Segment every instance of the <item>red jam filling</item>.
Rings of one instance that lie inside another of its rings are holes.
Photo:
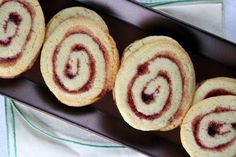
[[[6,32],[8,27],[8,23],[11,22],[15,24],[17,26],[13,35],[8,37],[4,40],[0,40],[0,45],[5,46],[3,47],[9,46],[9,45],[14,37],[18,34],[19,26],[22,20],[22,18],[19,14],[15,12],[11,12],[9,15],[8,20],[6,20],[4,25],[3,26],[5,32]]]
[[[204,99],[217,96],[226,95],[232,95],[232,93],[230,93],[230,92],[223,89],[215,89],[213,90],[206,94],[206,95]]]
[[[236,123],[233,123],[231,124],[234,129],[236,130]]]
[[[211,147],[205,146],[202,142],[199,136],[200,124],[201,120],[205,117],[211,114],[217,114],[225,112],[236,112],[236,110],[226,109],[228,108],[217,107],[216,109],[210,112],[203,115],[201,115],[195,118],[192,123],[192,127],[194,138],[197,144],[203,149],[215,151],[220,151],[224,150],[224,149],[232,144],[236,139],[236,137],[231,140],[231,141],[224,143],[217,145],[219,146]],[[222,136],[226,134],[230,133],[230,130],[226,131],[222,131],[221,129],[225,124],[221,122],[222,123],[214,121],[210,121],[208,125],[207,131],[209,135],[209,136],[213,137],[217,135],[222,135]],[[234,122],[233,124],[230,124],[233,126]]]
[[[153,100],[154,102],[154,98],[153,94],[147,94],[143,92],[142,91],[142,95],[141,96],[144,103],[145,101],[145,104],[150,104]]]
[[[138,76],[139,75],[143,75],[149,73],[149,71],[148,67],[149,63],[146,63],[139,65],[137,69]]]
[[[88,33],[82,31],[78,32],[79,31],[75,32],[71,32],[67,33],[58,45],[57,45],[52,58],[53,68],[53,77],[55,82],[60,88],[68,93],[80,93],[88,91],[92,86],[94,82],[95,78],[96,70],[95,65],[96,67],[96,62],[93,56],[89,51],[85,45],[79,44],[80,43],[73,45],[71,48],[71,52],[69,53],[80,53],[82,52],[87,54],[89,62],[88,64],[89,68],[89,77],[85,84],[81,87],[78,89],[71,90],[66,87],[65,86],[59,77],[56,72],[56,64],[58,52],[60,51],[60,47],[64,40],[72,35],[77,34],[85,34],[91,37],[95,43],[96,42],[98,44],[99,48],[102,53],[104,57],[105,63],[107,60],[107,55],[106,48],[101,44],[100,40],[93,36]],[[72,67],[73,66],[69,63],[69,59],[71,58],[68,58],[66,65],[64,68],[64,76],[70,79],[72,79],[79,75],[79,69],[81,68],[80,65],[79,60],[77,60],[77,68],[76,72],[73,73],[71,69]],[[104,95],[106,91],[105,87],[104,89],[98,96]],[[105,64],[106,64],[105,71],[107,67],[107,66],[106,62]]]
[[[144,89],[141,93],[141,96],[142,100],[145,104],[149,104],[153,102],[154,100],[154,95],[155,93],[159,93],[160,85],[153,93],[149,94],[146,94],[145,91],[146,87],[147,88],[146,85]]]
[[[80,66],[79,61],[77,61],[77,69],[76,73],[73,73],[71,69],[72,69],[72,68],[71,64],[67,62],[66,65],[64,72],[64,75],[68,77],[67,78],[71,79],[75,78],[75,76],[79,74],[79,70]]]
[[[166,80],[169,86],[167,87],[169,88],[168,91],[169,91],[168,96],[164,104],[165,104],[161,111],[160,112],[149,115],[147,115],[143,113],[138,111],[135,104],[133,97],[134,97],[133,94],[132,89],[134,84],[137,79],[143,75],[148,74],[149,72],[148,66],[150,63],[158,58],[165,58],[178,65],[176,61],[171,57],[168,55],[157,55],[155,56],[146,62],[137,66],[137,72],[131,80],[128,86],[127,101],[131,109],[135,114],[135,115],[141,119],[153,120],[158,118],[169,109],[171,105],[172,93],[173,92],[172,85],[172,81],[167,71],[164,70],[160,71],[159,72],[156,77],[148,82],[147,83],[143,88],[141,95],[142,100],[145,104],[149,104],[154,101],[155,98],[154,95],[157,91],[157,94],[161,89],[160,85],[153,93],[149,94],[147,94],[144,92],[148,85],[151,81],[160,77]]]
[[[208,134],[213,137],[216,135],[224,135],[228,133],[230,133],[230,131],[228,131],[222,132],[221,129],[222,128],[224,124],[219,123],[214,121],[212,121],[207,125],[209,125],[208,128]]]
[[[8,37],[8,38],[4,40],[0,40],[0,45],[4,46],[5,48],[7,46],[11,43],[12,39],[12,35],[11,37]],[[13,36],[14,37],[14,34]]]
[[[147,82],[143,89],[141,93],[141,97],[143,102],[148,105],[149,104],[153,102],[155,100],[154,95],[155,93],[159,93],[160,89],[160,86],[159,86],[154,90],[155,91],[150,94],[145,93],[146,90],[149,84],[150,83],[154,80],[157,78],[155,78]]]
[[[78,59],[77,61],[77,66],[75,74],[73,71],[72,73],[72,66],[69,62],[69,58],[66,64],[66,66],[64,70],[64,74],[67,78],[72,79],[76,77],[78,74],[79,76],[80,63]],[[71,51],[71,53],[76,52],[76,53],[80,53],[81,50],[82,52],[82,50],[86,52],[87,56],[88,54],[88,53],[86,49],[83,45],[79,44],[75,44],[77,45],[72,46]]]
[[[20,3],[28,12],[31,17],[31,24],[29,32],[28,31],[26,40],[22,46],[21,50],[20,51],[16,53],[16,55],[3,58],[0,58],[0,63],[8,63],[10,62],[15,63],[18,58],[21,57],[21,54],[27,43],[30,39],[32,31],[32,28],[34,16],[35,14],[33,8],[30,3],[23,1],[25,2],[19,1],[14,1],[16,3]],[[9,36],[4,39],[0,39],[0,46],[6,47],[10,45],[13,39],[18,35],[19,27],[23,18],[16,12],[11,12],[10,14],[9,12],[8,18],[3,25],[4,33],[8,32],[7,31],[9,22],[13,23],[16,25],[15,32],[12,34],[14,35]],[[0,9],[7,3],[12,1],[3,1],[0,5]]]
[[[83,86],[78,89],[74,90],[70,90],[65,87],[63,83],[60,79],[56,73],[55,68],[56,65],[55,64],[57,58],[56,56],[52,57],[54,58],[53,62],[54,68],[53,67],[54,75],[54,79],[55,81],[61,88],[69,93],[77,93],[84,92],[88,91],[91,87],[94,81],[95,77],[95,60],[91,54],[87,49],[86,47],[81,44],[77,44],[73,46],[70,53],[71,53],[75,51],[77,52],[75,53],[79,53],[83,52],[81,50],[87,54],[89,58],[89,62],[88,65],[90,69],[89,79],[87,81]],[[71,58],[68,58],[64,71],[64,74],[67,78],[72,79],[78,75],[79,73],[79,68],[80,68],[79,64],[79,60],[77,60],[77,71],[76,73],[72,73],[71,71],[71,67],[72,67],[69,62],[69,59]],[[59,50],[57,49],[56,48],[55,54],[57,54]]]
[[[17,13],[15,12],[11,12],[13,13],[10,13],[9,17],[9,21],[13,22],[15,25],[20,25],[21,21],[22,21],[22,17]]]

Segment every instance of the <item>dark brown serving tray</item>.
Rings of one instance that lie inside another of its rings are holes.
[[[219,76],[227,76],[236,78],[236,45],[189,25],[156,11],[146,8],[131,1],[123,0],[83,0],[79,2],[71,0],[59,0],[55,1],[45,0],[40,0],[47,21],[57,12],[62,9],[71,6],[84,6],[92,9],[98,12],[104,19],[108,25],[110,32],[114,38],[121,54],[125,47],[133,41],[149,35],[167,35],[177,40],[189,53],[194,65],[198,82],[208,78]],[[123,121],[112,99],[111,94],[108,94],[106,97],[90,106],[79,108],[68,107],[60,103],[46,87],[39,70],[39,59],[31,70],[27,72],[22,76],[18,78],[10,80],[6,80],[0,79],[0,93],[20,101],[30,106],[60,118],[67,121],[130,147],[150,156],[157,157],[175,157],[179,156],[183,157],[188,155],[181,145],[179,134],[179,129],[167,132],[144,132],[133,129]]]

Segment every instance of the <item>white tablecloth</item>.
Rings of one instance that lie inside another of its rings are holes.
[[[5,156],[16,157],[35,157],[37,156],[50,157],[54,156],[59,157],[91,157],[89,156],[96,157],[102,156],[105,157],[127,157],[125,156],[134,157],[145,157],[145,156],[133,150],[94,134],[59,119],[46,114],[34,109],[28,107],[10,99],[5,99],[5,101],[1,99],[1,103],[2,111],[4,111],[6,121],[5,128],[6,132],[5,139],[6,143],[1,143],[0,147],[5,146]],[[0,155],[1,157],[4,155]]]

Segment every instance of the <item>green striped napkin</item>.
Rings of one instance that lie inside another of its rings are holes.
[[[94,134],[88,131],[69,124],[66,122],[46,114],[34,109],[28,107],[18,102],[15,102],[11,99],[5,98],[5,117],[6,121],[7,143],[7,151],[8,157],[28,157],[39,156],[50,157],[54,156],[61,157],[79,157],[77,156],[87,157],[91,156],[96,157],[100,156],[107,157],[145,157],[144,155],[104,138]]]

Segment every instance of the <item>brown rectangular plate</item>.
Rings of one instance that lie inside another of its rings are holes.
[[[167,35],[177,40],[186,50],[189,53],[194,65],[198,82],[208,78],[219,76],[227,76],[236,78],[236,45],[232,43],[175,19],[156,11],[144,7],[134,2],[125,0],[83,0],[79,2],[71,0],[59,0],[55,1],[45,0],[40,0],[45,16],[47,22],[56,12],[64,8],[72,6],[84,6],[92,9],[98,12],[104,19],[108,25],[110,32],[114,38],[121,54],[125,47],[133,41],[149,35]],[[157,157],[188,156],[181,144],[179,136],[179,129],[167,132],[144,132],[133,129],[123,121],[112,99],[111,92],[106,97],[90,106],[79,108],[68,107],[60,103],[46,87],[39,70],[39,59],[32,69],[20,77],[12,80],[6,80],[0,79],[0,93],[13,98],[35,108],[60,118],[103,136],[123,144],[150,156]]]

